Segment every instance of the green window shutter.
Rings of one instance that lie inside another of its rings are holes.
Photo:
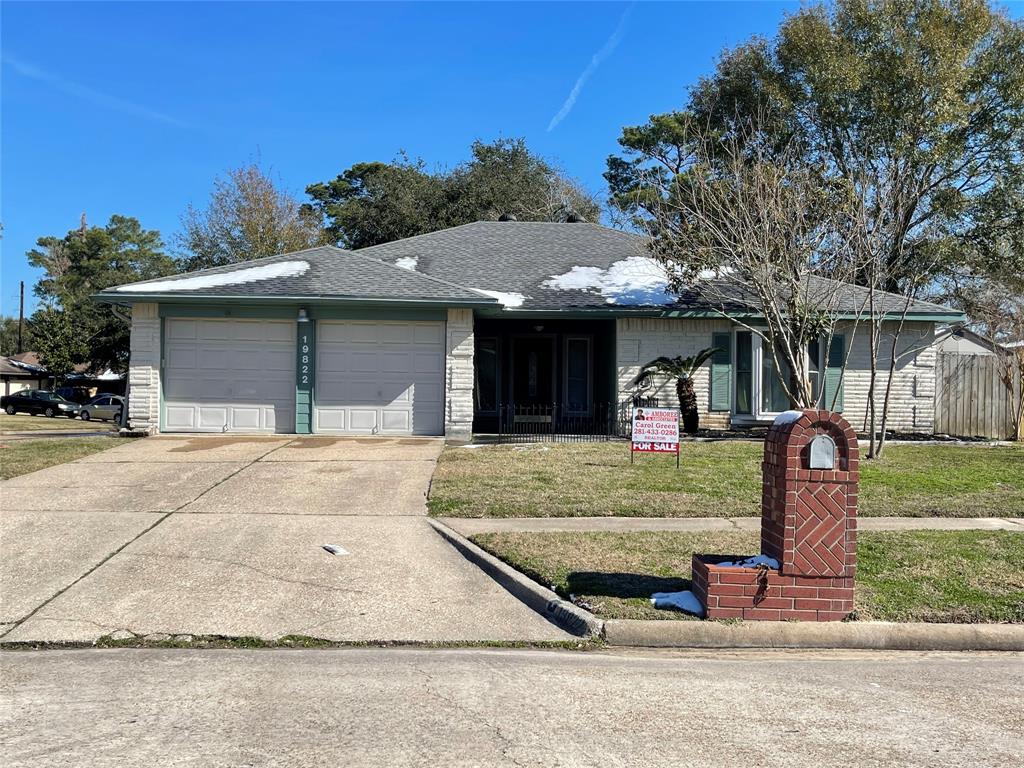
[[[710,380],[710,411],[730,411],[732,396],[732,368],[731,333],[725,332],[712,334],[712,346],[717,347],[721,350],[713,355],[711,359]]]
[[[845,356],[845,336],[841,334],[834,334],[828,351],[828,357],[826,362],[825,375],[824,397],[821,408],[832,409],[832,403],[835,398],[835,411],[842,412],[844,407],[843,400],[844,396],[842,382],[842,369]]]

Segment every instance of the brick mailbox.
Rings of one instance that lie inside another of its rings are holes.
[[[693,592],[705,607],[707,618],[827,621],[844,619],[852,610],[856,561],[856,516],[859,475],[859,460],[856,433],[840,415],[826,411],[789,411],[778,417],[768,432],[764,447],[761,539],[761,554],[778,562],[779,568],[726,566],[719,563],[738,561],[734,556],[694,555],[692,565]]]

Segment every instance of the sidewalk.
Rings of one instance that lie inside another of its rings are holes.
[[[442,522],[464,536],[472,536],[485,533],[524,532],[631,532],[656,531],[685,532],[726,531],[759,531],[761,524],[761,517],[705,518],[583,517],[565,518],[441,518]],[[862,531],[949,530],[1002,530],[1024,532],[1024,518],[933,518],[889,517],[867,518],[858,518],[858,529]]]

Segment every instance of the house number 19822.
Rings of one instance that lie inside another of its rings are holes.
[[[308,336],[304,334],[301,338],[300,374],[300,383],[307,386],[310,382],[310,359],[309,355],[310,349]]]

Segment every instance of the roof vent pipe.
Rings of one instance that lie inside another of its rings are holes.
[[[566,218],[566,223],[586,223],[586,219],[581,215],[574,211],[570,211]]]
[[[509,213],[504,213],[499,216],[498,221],[503,222],[513,222],[517,221],[517,217],[513,214]]]

